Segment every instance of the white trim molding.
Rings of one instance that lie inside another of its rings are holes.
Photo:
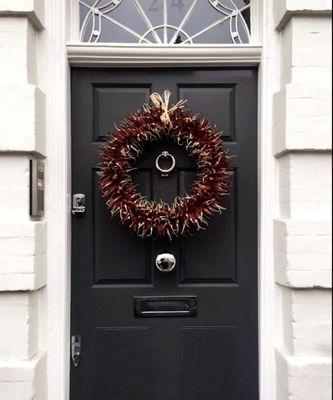
[[[96,44],[79,43],[76,0],[60,0],[49,3],[48,18],[52,31],[49,44],[48,103],[48,196],[49,201],[48,214],[49,234],[48,249],[48,400],[69,400],[70,359],[69,354],[70,332],[70,265],[71,261],[70,236],[71,225],[70,202],[71,171],[70,132],[70,66],[89,67],[131,67],[200,66],[205,67],[232,66],[236,67],[259,66],[259,109],[258,113],[259,139],[258,151],[259,173],[259,248],[260,258],[258,266],[259,272],[259,294],[260,400],[276,400],[275,376],[274,277],[272,257],[273,252],[272,225],[274,210],[274,192],[275,166],[271,148],[271,121],[270,117],[272,92],[271,71],[272,65],[270,45],[271,26],[274,20],[264,23],[263,12],[268,19],[272,18],[272,0],[265,1],[253,0],[256,8],[252,26],[254,32],[251,43],[247,45],[173,46],[143,46]],[[259,45],[262,37],[264,46]],[[69,24],[71,18],[75,19]]]
[[[249,45],[224,45],[218,46],[214,45],[206,46],[166,46],[156,45],[150,46],[140,45],[120,45],[73,43],[67,43],[67,52],[69,63],[74,66],[105,66],[113,64],[117,65],[132,64],[149,66],[150,65],[161,66],[174,65],[190,65],[192,66],[204,64],[205,66],[216,65],[248,66],[259,65],[261,58],[261,46]]]

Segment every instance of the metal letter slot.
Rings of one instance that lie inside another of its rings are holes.
[[[75,367],[78,367],[79,364],[81,359],[81,335],[73,335],[71,341],[71,354],[73,363]]]
[[[86,209],[86,202],[85,195],[80,193],[77,193],[73,195],[72,204],[72,214],[75,215],[81,215],[85,213]]]
[[[134,297],[134,309],[136,317],[191,317],[196,315],[197,309],[197,296],[141,296],[139,297]]]

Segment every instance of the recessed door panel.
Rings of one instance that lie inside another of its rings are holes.
[[[91,361],[95,367],[92,371],[91,381],[93,390],[91,391],[92,399],[97,398],[100,400],[120,399],[118,400],[136,400],[140,398],[149,400],[153,400],[151,396],[152,390],[152,354],[151,327],[135,326],[133,327],[99,327],[95,328],[93,333],[96,346]]]
[[[209,400],[229,400],[237,398],[237,362],[237,353],[236,338],[237,334],[236,327],[232,326],[187,326],[181,328],[181,347],[180,398],[184,400],[191,400],[194,398]]]
[[[134,112],[141,107],[143,103],[147,103],[149,101],[150,89],[150,85],[127,85],[126,82],[107,86],[101,85],[93,84],[93,108],[94,116],[93,120],[94,126],[94,141],[104,141],[106,133],[113,131],[116,126],[130,113]]]
[[[235,183],[237,179],[236,170],[233,180],[233,186],[229,195],[224,199],[224,206],[227,211],[215,216],[209,220],[209,228],[192,237],[184,239],[180,241],[181,256],[181,283],[187,284],[194,283],[235,283],[237,279],[237,220],[236,209],[237,187]],[[184,187],[194,180],[194,171],[182,171],[180,174],[180,186]],[[196,251],[200,245],[200,252]],[[201,246],[202,242],[204,242],[205,246]]]
[[[129,235],[127,229],[111,220],[103,199],[98,188],[98,181],[100,174],[94,171],[94,203],[93,201],[94,217],[94,284],[124,284],[149,283],[151,280],[151,245],[148,241],[142,247],[142,239]],[[149,198],[151,187],[150,171],[136,171],[135,174],[136,181],[141,183],[141,189]],[[117,241],[111,239],[117,236]]]
[[[225,141],[235,141],[235,85],[230,86],[221,84],[213,85],[194,85],[179,86],[179,97],[188,100],[188,104],[193,112],[202,114],[222,131],[222,136]],[[210,101],[206,101],[208,97]]]

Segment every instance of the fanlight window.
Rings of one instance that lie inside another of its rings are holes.
[[[241,44],[250,42],[250,0],[111,0],[79,0],[80,12],[81,42],[119,43],[131,44],[162,45],[221,44]]]

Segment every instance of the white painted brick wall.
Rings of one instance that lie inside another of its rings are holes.
[[[331,134],[332,128],[332,119],[330,103],[331,95],[331,86],[328,84],[305,85],[292,83],[285,86],[278,92],[274,96],[274,115],[273,119],[274,131],[274,153],[278,155],[286,151],[299,150],[323,150],[330,149],[332,144]]]
[[[34,290],[38,289],[46,284],[46,223],[40,222],[14,223],[6,222],[8,223],[0,223],[0,291],[25,290]]]
[[[39,292],[21,291],[23,292],[0,292],[0,396],[1,400],[46,400],[46,354],[42,349],[40,337],[40,313]]]
[[[331,381],[331,361],[329,357],[297,357],[289,355],[283,350],[278,350],[276,354],[277,364],[277,370],[278,400],[331,400],[332,396]]]
[[[0,336],[0,360],[29,360],[38,350],[39,345],[38,324],[38,308],[37,293],[33,292],[15,292],[11,293],[3,292],[0,295],[0,319],[1,323]]]
[[[293,17],[283,30],[281,34],[281,89],[274,95],[274,116],[273,120],[274,130],[274,154],[278,155],[290,150],[324,150],[331,149],[332,143],[332,117],[330,101],[332,95],[331,90],[332,75],[330,38],[332,34],[331,29],[331,18],[325,15],[319,16],[299,16]]]
[[[0,388],[1,400],[47,400],[46,375],[46,356],[44,352],[40,352],[27,361],[0,361]]]
[[[332,161],[331,154],[327,153],[304,152],[300,153],[289,153],[279,160],[279,167],[280,217],[283,219],[291,218],[297,220],[316,220],[321,221],[330,220],[331,216],[331,197]]]
[[[0,151],[17,151],[36,152],[41,154],[45,154],[45,96],[36,86],[27,84],[28,85],[4,84],[0,84],[0,115],[1,119],[0,130]]]
[[[331,80],[331,57],[332,51],[329,45],[331,38],[331,19],[326,16],[300,16],[292,18],[281,34],[282,45],[281,58],[281,77],[283,85],[292,82],[296,85],[300,84],[327,85]]]
[[[30,220],[29,215],[29,156],[21,155],[11,155],[8,153],[0,154],[0,219],[1,223],[10,222],[27,222]]]
[[[330,290],[320,289],[302,289],[282,288],[282,316],[284,332],[283,343],[284,347],[288,354],[300,357],[326,357],[331,353],[332,347],[331,324],[331,312],[332,302]]]
[[[312,17],[318,15],[329,15],[332,9],[332,4],[331,0],[276,0],[273,2],[274,6],[274,12],[275,24],[279,30],[283,29],[289,23],[291,18],[299,15],[304,16],[311,15]]]
[[[276,282],[285,286],[306,288],[313,287],[331,287],[332,283],[332,225],[330,221],[315,221],[276,220],[274,223],[274,244],[275,272]]]
[[[331,16],[332,2],[324,0],[282,0],[274,2],[275,22],[280,34],[281,55],[280,78],[280,90],[274,95],[273,126],[273,151],[278,160],[279,180],[278,184],[279,200],[278,216],[274,224],[274,246],[275,280],[280,285],[281,299],[280,310],[282,325],[281,347],[277,352],[277,400],[331,400],[331,395],[331,285],[331,262],[332,258],[331,231],[331,134]]]
[[[46,222],[32,221],[29,215],[29,158],[37,154],[45,155],[45,96],[38,88],[38,30],[42,29],[44,9],[44,0],[0,0],[0,186],[0,396],[1,400],[46,400],[46,358],[40,339],[41,310],[45,310],[45,305],[40,307],[39,289],[46,284]]]
[[[42,29],[44,21],[44,0],[0,0],[0,16],[14,16],[16,17],[21,16],[25,16],[34,23],[36,29]]]
[[[331,234],[330,217],[330,156],[327,151],[330,147],[331,115],[329,104],[331,75],[330,70],[330,18],[328,13],[332,6],[330,0],[274,0],[276,24],[281,31],[281,87],[274,100],[274,154],[279,157],[279,210],[274,228],[275,275],[282,292],[281,312],[283,321],[282,348],[277,351],[278,400],[331,400],[330,379],[330,359],[331,339],[329,332],[330,293],[327,288],[332,285],[329,279],[331,252],[329,238]],[[45,97],[38,87],[38,31],[43,28],[44,0],[0,0],[0,244],[0,400],[46,400],[46,359],[40,339],[40,309],[38,289],[45,284],[45,234],[46,224],[30,220],[28,212],[28,159],[33,152],[45,155]]]
[[[0,85],[3,84],[7,85],[8,83],[19,84],[31,83],[34,84],[37,82],[37,59],[36,55],[37,41],[37,34],[33,27],[27,18],[5,17],[7,18],[1,18],[0,29],[0,52],[1,56],[0,71]]]

